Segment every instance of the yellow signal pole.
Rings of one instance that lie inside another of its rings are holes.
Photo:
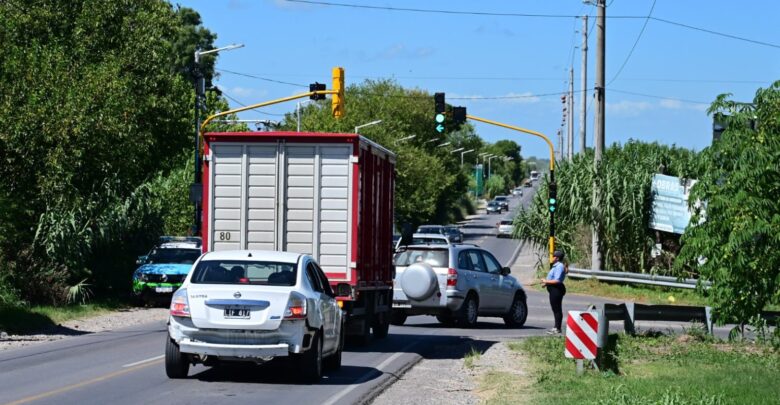
[[[467,119],[469,119],[521,132],[542,138],[548,144],[550,155],[550,183],[554,189],[555,187],[554,169],[555,157],[553,144],[549,138],[543,134],[539,132],[498,122],[482,118],[469,115],[465,115]],[[555,212],[551,210],[550,213],[550,228],[548,244],[549,248],[549,259],[552,264],[553,255],[555,248],[555,227],[554,216]],[[550,198],[557,198],[557,196],[552,192]]]

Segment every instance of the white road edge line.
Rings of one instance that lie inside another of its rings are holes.
[[[154,357],[139,361],[136,362],[123,365],[122,368],[127,368],[146,363],[154,361],[159,360],[165,357],[165,355],[160,355]]]
[[[353,384],[347,387],[336,395],[321,405],[332,405],[336,403],[345,396],[357,388],[371,377],[374,373],[378,371],[380,375],[384,373],[383,368],[399,357],[404,354],[408,354],[408,351],[413,347],[419,343],[417,341],[406,346],[375,367],[375,370],[369,371],[365,374]]]

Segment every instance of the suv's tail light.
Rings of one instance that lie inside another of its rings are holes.
[[[284,319],[302,319],[306,318],[307,314],[307,302],[305,297],[298,293],[292,292],[288,301],[287,306],[285,310]]]
[[[184,288],[176,291],[172,298],[170,309],[170,315],[178,317],[191,317],[186,288]]]
[[[447,286],[456,286],[458,277],[458,275],[457,271],[453,268],[449,268],[448,270],[447,279]]]

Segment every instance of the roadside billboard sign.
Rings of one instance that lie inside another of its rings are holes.
[[[691,187],[698,181],[689,179],[683,180],[679,177],[669,176],[656,173],[653,177],[651,189],[653,201],[652,206],[652,217],[650,223],[650,228],[661,231],[679,234],[683,234],[690,221],[691,212],[688,206],[688,199]]]

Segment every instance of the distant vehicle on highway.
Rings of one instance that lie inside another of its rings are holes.
[[[531,171],[530,174],[530,180],[533,181],[538,181],[540,177],[540,173],[537,171]]]
[[[501,238],[502,237],[511,237],[514,229],[513,224],[513,220],[509,219],[505,219],[500,221],[497,225],[497,237]]]
[[[175,290],[181,286],[193,264],[201,254],[201,238],[195,237],[185,237],[163,236],[148,254],[138,257],[136,262],[139,266],[134,272],[132,278],[132,293],[135,300],[141,304],[152,304],[165,301],[167,303]]]
[[[461,231],[459,226],[455,225],[447,225],[443,227],[446,233],[446,234],[453,243],[463,243],[463,234]]]
[[[435,315],[439,321],[445,324],[466,327],[476,326],[478,316],[491,316],[502,317],[506,325],[512,327],[520,327],[526,322],[527,313],[526,295],[520,283],[511,275],[508,267],[502,267],[491,253],[475,245],[463,244],[456,244],[447,246],[408,246],[403,250],[396,253],[394,260],[396,271],[391,319],[391,324],[402,325],[411,315]]]
[[[502,212],[503,208],[501,204],[499,202],[495,201],[491,201],[487,203],[486,208],[486,213],[489,214],[496,213],[500,214]]]
[[[414,233],[412,239],[411,245],[447,245],[451,244],[451,240],[445,235],[440,234],[436,233]]]
[[[324,272],[310,255],[296,253],[253,250],[207,252],[198,261],[180,289],[176,291],[171,302],[165,356],[165,368],[168,378],[187,378],[190,364],[202,363],[209,367],[224,361],[240,361],[263,363],[277,357],[289,357],[294,364],[296,373],[304,382],[313,383],[321,379],[323,368],[340,369],[344,340],[345,318]]]
[[[531,182],[530,180],[525,182],[524,187],[528,188],[533,186],[532,181]]]
[[[523,190],[521,187],[517,187],[513,189],[512,193],[514,196],[518,196],[522,197],[523,195]]]
[[[447,236],[450,241],[454,243],[459,243],[463,241],[463,236],[458,226],[456,225],[420,225],[415,233],[420,234],[438,234],[442,235]]]
[[[509,209],[509,200],[507,196],[495,196],[494,201],[498,202],[507,212]]]

